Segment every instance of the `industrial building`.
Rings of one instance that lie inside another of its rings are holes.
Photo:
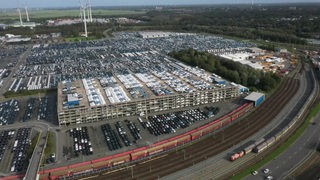
[[[259,106],[263,101],[264,103],[265,98],[265,94],[256,92],[254,92],[250,93],[246,98],[245,96],[245,100],[251,101],[254,102],[254,106],[256,107]]]
[[[64,95],[62,90],[64,89],[64,84],[60,83],[58,90],[58,117],[60,126],[72,124],[87,123],[100,121],[103,119],[108,119],[128,116],[141,115],[146,115],[150,113],[181,108],[186,107],[195,106],[227,100],[235,98],[239,96],[240,92],[238,87],[233,86],[220,88],[189,93],[180,93],[169,95],[154,97],[146,99],[140,99],[112,104],[100,101],[105,98],[106,94],[99,93],[95,96],[98,101],[90,101],[90,95],[87,97],[85,96],[86,92],[79,81],[73,85],[79,86],[72,93],[73,95],[68,94]],[[81,98],[70,98],[70,96],[74,96],[74,94],[85,95]],[[65,100],[65,96],[67,96],[67,103]],[[99,86],[97,83],[93,86]],[[97,102],[96,104],[92,104],[93,102]],[[80,104],[77,106],[74,104]]]
[[[91,78],[84,78],[80,80],[64,81],[58,84],[58,117],[60,125],[65,125],[94,122],[109,119],[135,115],[146,116],[150,113],[158,112],[186,107],[197,106],[236,98],[241,94],[240,86],[229,82],[214,74],[207,72],[202,69],[190,67],[172,59],[165,59],[167,60],[152,63],[158,64],[163,68],[157,70],[151,62],[144,65],[149,70],[134,73],[134,65],[128,67],[132,71],[115,71],[101,77]],[[112,66],[119,66],[124,67],[123,61],[119,60],[114,62]],[[139,67],[143,66],[143,60],[136,61]]]

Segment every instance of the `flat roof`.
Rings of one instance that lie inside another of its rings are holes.
[[[78,97],[77,97],[73,94],[68,94],[67,97],[68,102],[78,101],[79,100]]]
[[[255,92],[253,92],[250,94],[246,97],[245,96],[245,100],[253,101],[257,101],[260,97],[265,95],[266,94]]]

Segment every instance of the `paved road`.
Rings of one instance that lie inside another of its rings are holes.
[[[279,125],[282,121],[286,119],[295,106],[303,96],[306,91],[306,77],[304,73],[301,77],[301,83],[298,92],[283,109],[272,122],[268,124],[265,128],[246,140],[240,143],[234,147],[227,150],[221,153],[214,157],[208,159],[201,163],[199,163],[191,167],[177,172],[167,176],[161,179],[203,179],[216,179],[235,170],[247,161],[255,157],[254,153],[247,155],[240,159],[236,161],[231,163],[227,158],[229,157],[228,153],[232,152],[236,149],[242,146],[246,143],[250,141],[259,139],[264,136],[270,132]]]
[[[28,180],[34,180],[36,179],[39,168],[40,162],[42,158],[42,154],[44,150],[46,143],[46,138],[48,133],[48,129],[43,128],[40,132],[40,138],[34,150],[31,158],[29,164],[26,174],[25,179]]]

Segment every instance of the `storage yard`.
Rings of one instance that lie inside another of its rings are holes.
[[[101,176],[102,179],[108,178],[113,179],[113,178],[117,179],[121,178],[126,179],[132,178],[150,177],[150,179],[157,178],[184,168],[203,160],[217,153],[248,137],[266,124],[277,115],[281,108],[280,107],[284,106],[296,92],[299,86],[299,81],[292,78],[287,78],[272,99],[269,99],[264,103],[263,108],[259,108],[246,118],[244,123],[236,123],[229,128],[219,133],[216,133],[212,138],[208,138],[202,141],[198,142],[196,146],[191,146],[183,150],[156,158],[151,161],[137,164],[129,168],[123,168],[114,172],[108,172],[108,169],[102,168],[98,164],[106,163],[112,161],[106,159],[101,159],[101,163],[94,161],[84,163],[78,167],[72,166],[73,170],[71,179],[81,177],[83,177],[92,173],[105,172],[103,176]],[[125,156],[125,154],[120,154],[116,157],[114,156],[112,160],[114,164],[119,165],[117,162],[121,162],[121,163],[129,161],[124,158],[120,158],[120,155]],[[85,173],[83,170],[85,166],[93,167],[93,169],[89,168]],[[53,175],[57,175],[55,170],[49,172]],[[99,176],[95,176],[96,179],[100,178]],[[62,167],[60,173],[64,171]],[[290,91],[288,91],[288,87],[290,87]],[[258,122],[257,119],[261,119]],[[154,151],[158,151],[155,148]],[[77,172],[78,170],[83,172]],[[132,175],[132,171],[135,173]],[[97,168],[95,162],[97,164]]]
[[[296,91],[299,85],[293,78],[287,78],[283,86],[274,99],[267,101],[268,115],[258,116],[255,111],[251,116],[261,121],[245,119],[247,126],[256,127],[240,135],[223,128],[247,112],[255,106],[259,106],[265,98],[263,94],[257,93],[247,97],[248,101],[240,100],[242,86],[225,80],[221,77],[198,68],[190,67],[175,60],[166,55],[167,52],[189,48],[205,51],[214,49],[222,54],[231,51],[246,51],[255,46],[252,44],[228,40],[218,37],[192,34],[140,32],[141,33],[118,33],[114,39],[110,40],[81,42],[77,43],[34,46],[25,64],[19,65],[8,88],[9,91],[52,89],[57,88],[57,106],[59,126],[73,127],[60,133],[66,133],[66,138],[59,140],[63,154],[58,163],[54,160],[40,172],[42,178],[50,176],[70,179],[86,176],[92,173],[108,172],[110,168],[119,167],[164,153],[173,148],[177,149],[176,154],[164,154],[179,164],[172,165],[168,160],[156,159],[151,162],[142,163],[132,167],[136,178],[146,177],[157,178],[151,171],[157,170],[157,176],[162,176],[183,167],[187,167],[210,156],[248,136],[264,125],[277,114],[276,108],[280,109]],[[0,107],[9,108],[7,115],[20,108],[22,113],[10,118],[14,121],[46,120],[50,115],[53,108],[48,108],[49,101],[48,97],[31,98],[17,101],[13,100],[4,103]],[[260,152],[258,144],[268,144],[270,139],[266,138],[254,146],[232,153],[228,158],[235,160],[252,151]],[[125,170],[119,170],[122,174],[113,173],[107,174],[108,178],[126,178],[130,177]],[[17,160],[12,162],[13,171],[20,171],[25,168]],[[214,142],[206,140],[197,141],[200,137],[205,136],[214,131]],[[182,152],[177,147],[196,142],[201,149],[190,146]],[[230,107],[222,106],[225,101],[234,101]],[[146,172],[144,164],[152,166],[153,170]],[[241,131],[235,126],[230,126],[236,133]],[[171,42],[175,42],[170,50],[166,49]],[[10,69],[0,71],[4,76]],[[216,129],[222,129],[223,133],[215,133]],[[60,167],[59,163],[71,165]],[[232,135],[225,138],[225,132]],[[290,87],[290,91],[284,91],[286,87]],[[1,122],[8,125],[13,122]],[[82,124],[97,122],[91,125]],[[241,125],[242,129],[246,129],[245,125]],[[19,159],[19,154],[13,157]],[[81,161],[85,162],[78,164],[74,164]],[[257,113],[262,110],[258,108]]]
[[[218,49],[222,51],[235,48],[240,49],[244,49],[255,45],[247,42],[239,42],[232,40],[224,39],[220,37],[194,34],[172,33],[167,37],[162,37],[147,39],[139,37],[139,33],[124,33],[117,33],[115,38],[107,40],[82,42],[72,43],[35,45],[27,59],[26,64],[20,65],[17,71],[14,75],[14,79],[10,81],[11,85],[9,90],[13,91],[24,90],[29,90],[57,88],[59,82],[78,79],[91,78],[109,76],[113,73],[120,75],[126,73],[120,65],[123,64],[129,66],[133,65],[130,70],[134,73],[147,73],[149,72],[139,71],[139,65],[147,65],[151,60],[155,65],[157,61],[162,61],[169,58],[165,54],[174,50],[181,50],[187,48],[192,48],[203,51],[211,49]],[[153,65],[152,71],[162,70],[160,66]],[[148,77],[142,74],[141,78]]]

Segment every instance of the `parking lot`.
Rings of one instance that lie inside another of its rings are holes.
[[[240,42],[210,35],[176,33],[172,33],[167,37],[145,39],[140,37],[138,32],[120,32],[115,34],[116,38],[99,41],[93,41],[70,43],[65,43],[34,46],[26,60],[26,63],[21,64],[13,74],[13,79],[9,79],[10,83],[8,90],[14,91],[23,90],[52,89],[57,87],[58,82],[77,79],[103,77],[108,77],[111,73],[115,72],[121,76],[129,73],[124,71],[121,64],[114,64],[120,58],[123,64],[129,67],[130,71],[136,73],[147,73],[141,75],[139,79],[147,79],[143,77],[150,77],[149,68],[144,68],[148,63],[153,62],[153,70],[161,68],[157,65],[157,61],[164,62],[164,58],[169,59],[165,55],[169,52],[189,48],[193,48],[197,50],[204,51],[215,49],[220,51],[234,49],[244,49],[256,45],[246,42]],[[165,87],[162,89],[157,84],[151,88],[160,93],[169,93],[170,89]],[[13,55],[17,56],[27,48],[22,48],[15,51]],[[205,84],[201,83],[198,89],[209,87]],[[186,73],[177,71],[173,74],[182,75]],[[195,85],[194,79],[190,79],[190,83]],[[10,56],[3,55],[3,59],[8,59]],[[143,89],[138,90],[133,87],[135,91],[143,91]],[[11,66],[14,66],[16,62],[12,62]],[[9,55],[11,51],[8,50],[6,51]]]
[[[20,109],[19,108],[19,102],[16,100],[13,99],[11,100],[0,103],[0,125],[13,124],[15,122],[17,114],[18,114]]]
[[[32,138],[35,137],[36,131],[34,131],[30,128],[21,128],[16,130],[14,129],[2,131],[0,133],[1,147],[0,154],[1,158],[0,163],[0,172],[7,173],[12,173],[25,171],[27,167],[28,163],[28,155],[32,154],[28,154],[31,143]]]
[[[144,116],[140,116],[130,117],[99,122],[89,126],[87,125],[82,126],[78,125],[72,128],[73,133],[79,127],[84,128],[83,132],[87,132],[91,145],[93,148],[93,154],[88,154],[78,153],[79,156],[75,156],[75,140],[73,136],[70,136],[71,128],[65,132],[67,135],[63,145],[61,145],[61,150],[63,153],[64,159],[60,162],[78,162],[91,159],[122,152],[139,147],[150,145],[155,142],[163,140],[179,134],[183,133],[210,122],[212,118],[216,119],[236,108],[239,100],[235,100],[234,102],[216,103],[206,106],[204,105],[198,108],[185,108],[175,112],[171,111],[163,113],[150,114],[148,117]],[[77,138],[77,142],[79,142],[79,138]],[[54,167],[54,163],[50,165]],[[80,139],[86,139],[81,137]]]

